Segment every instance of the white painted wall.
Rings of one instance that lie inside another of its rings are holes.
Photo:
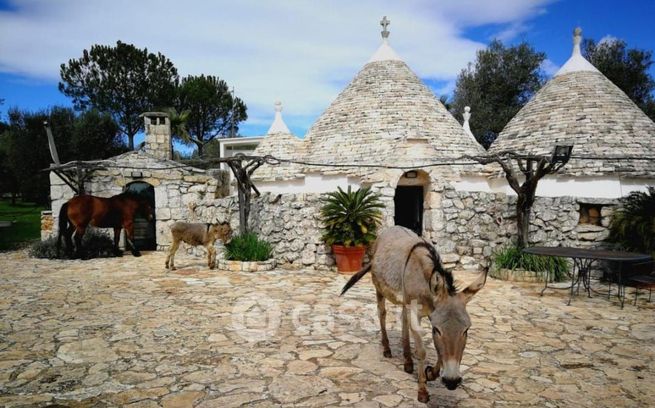
[[[307,173],[303,179],[296,179],[288,181],[277,181],[273,182],[259,181],[255,183],[260,192],[268,192],[278,194],[282,194],[287,193],[291,194],[302,193],[322,193],[334,191],[339,187],[346,189],[350,186],[354,189],[358,189],[361,184],[359,179],[355,177],[349,177],[337,175],[323,175],[316,173]]]
[[[240,137],[223,139],[219,139],[219,153],[221,158],[231,157],[239,153],[242,153],[246,155],[252,155],[255,150],[264,137],[262,136],[255,137]],[[225,163],[221,163],[220,168],[224,170],[229,170],[229,166]]]
[[[627,195],[633,191],[646,191],[648,186],[655,186],[655,177],[650,179],[622,179],[617,176],[593,177],[563,177],[550,174],[539,181],[536,195],[543,197],[559,197],[564,196],[594,198],[619,198]],[[454,184],[457,191],[473,191],[495,193],[504,193],[508,195],[516,195],[504,178],[497,178],[489,179],[477,176],[466,176]]]

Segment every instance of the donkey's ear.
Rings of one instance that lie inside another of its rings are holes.
[[[484,271],[468,286],[459,293],[463,297],[465,302],[468,303],[471,299],[479,290],[483,288],[486,282],[487,277],[489,269],[487,266]]]

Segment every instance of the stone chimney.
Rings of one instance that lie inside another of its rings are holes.
[[[144,151],[149,154],[157,158],[169,160],[172,159],[171,128],[169,115],[162,112],[146,112],[141,115],[144,119],[145,138]]]

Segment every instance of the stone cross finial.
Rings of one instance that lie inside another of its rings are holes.
[[[275,113],[276,112],[281,112],[282,110],[282,105],[281,101],[276,101],[274,104]]]
[[[381,19],[380,24],[383,28],[383,31],[381,32],[383,40],[388,38],[390,33],[387,29],[391,21],[386,18],[388,17],[384,16],[382,20]]]

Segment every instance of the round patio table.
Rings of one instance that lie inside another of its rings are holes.
[[[571,258],[574,262],[574,267],[569,275],[571,278],[570,295],[567,305],[570,305],[573,294],[574,288],[577,284],[578,292],[581,281],[588,294],[591,298],[590,277],[590,268],[595,261],[601,260],[618,262],[619,266],[618,271],[618,291],[617,295],[621,302],[621,309],[624,305],[625,295],[625,288],[622,271],[622,266],[624,262],[634,262],[647,261],[651,259],[651,255],[622,251],[618,251],[599,249],[590,249],[570,247],[538,247],[523,248],[523,252],[536,255]],[[547,271],[546,276],[544,289],[541,290],[541,296],[548,287],[549,273]],[[608,298],[610,297],[611,289],[611,281],[608,290]]]

